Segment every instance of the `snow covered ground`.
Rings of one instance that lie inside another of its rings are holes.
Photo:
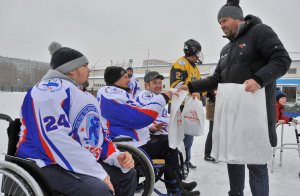
[[[198,188],[201,192],[201,196],[223,196],[227,195],[229,185],[228,181],[226,165],[225,163],[209,163],[203,160],[204,147],[206,136],[195,137],[192,153],[192,161],[197,167],[195,170],[190,170],[190,174],[187,181],[191,181],[194,180],[198,182]],[[283,154],[283,165],[279,168],[279,151],[276,152],[275,172],[269,174],[270,182],[270,196],[300,196],[300,178],[297,176],[300,171],[300,159],[297,150],[285,150]],[[20,107],[25,93],[6,93],[0,92],[0,113],[4,113],[9,115],[14,118],[18,117]],[[3,155],[6,151],[7,141],[6,128],[8,125],[5,121],[0,121],[0,134],[1,138],[0,143],[0,153],[1,151],[0,159],[3,160]],[[289,142],[296,143],[295,136],[293,129],[290,127],[285,127],[284,142]],[[245,188],[245,196],[250,196],[251,193],[248,182],[248,176],[247,176]],[[156,185],[160,190],[164,191],[164,187],[161,183]],[[205,126],[205,130],[208,131],[208,121]],[[278,134],[280,137],[280,133],[278,129]],[[271,162],[268,167],[271,168]]]

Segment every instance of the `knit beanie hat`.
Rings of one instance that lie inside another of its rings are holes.
[[[127,73],[125,69],[121,67],[115,66],[110,66],[106,68],[104,72],[104,79],[107,85],[112,85],[117,81],[125,74]]]
[[[283,92],[280,90],[276,90],[276,100],[277,102],[280,98],[284,97],[287,97],[287,95]]]
[[[80,52],[70,48],[64,47],[62,47],[60,43],[56,42],[52,42],[49,46],[48,48],[52,57],[51,58],[50,67],[51,65],[52,69],[56,70],[64,74],[66,74],[75,69],[81,66],[89,63],[87,58],[81,53]]]
[[[217,17],[218,21],[219,22],[221,18],[223,18],[227,17],[235,19],[244,20],[243,12],[240,6],[239,5],[239,0],[227,0],[227,2],[220,10]]]

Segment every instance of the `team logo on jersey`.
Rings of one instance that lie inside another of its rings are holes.
[[[62,81],[59,79],[51,79],[47,80],[44,80],[40,82],[37,86],[38,89],[44,91],[56,92],[57,91],[61,89],[62,87]]]
[[[83,138],[87,141],[93,146],[97,146],[99,141],[99,132],[101,125],[100,126],[100,121],[99,117],[98,117],[94,115],[88,115],[86,119],[86,127],[87,133],[86,131],[87,137],[88,138]]]
[[[178,63],[179,64],[184,66],[185,64],[186,66],[186,62],[183,60],[179,60]]]
[[[109,86],[105,88],[105,92],[111,94],[117,94],[121,92],[121,89],[115,87],[111,87]]]
[[[100,117],[99,117],[97,108],[93,105],[89,104],[82,109],[76,117],[72,128],[72,137],[80,143],[84,147],[92,152],[96,158],[99,158],[101,151],[100,144],[99,146],[99,141],[103,140],[101,129]],[[81,140],[80,142],[79,135],[84,135],[82,142]]]
[[[154,94],[150,92],[145,92],[142,96],[143,99],[148,100],[152,99],[154,96]]]

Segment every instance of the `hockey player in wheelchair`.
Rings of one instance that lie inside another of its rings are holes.
[[[97,100],[89,93],[84,91],[90,71],[87,58],[79,52],[71,48],[63,47],[59,44],[54,42],[48,47],[52,56],[50,64],[52,68],[43,78],[40,82],[29,90],[24,99],[21,110],[21,128],[20,137],[17,147],[16,156],[20,158],[32,160],[45,178],[49,184],[51,191],[59,195],[97,195],[101,196],[116,195],[133,195],[136,188],[136,174],[134,168],[134,162],[131,155],[127,152],[120,152],[107,136],[107,129],[101,125],[100,118],[100,109]],[[6,194],[11,195],[15,194],[8,193],[4,190]]]
[[[100,103],[101,117],[101,121],[107,125],[110,139],[126,136],[132,138],[133,140],[130,145],[137,147],[143,151],[152,159],[164,159],[165,163],[163,167],[164,173],[164,181],[168,194],[173,195],[200,195],[200,191],[192,191],[197,186],[197,182],[186,183],[182,182],[182,174],[180,173],[178,155],[178,150],[169,148],[167,137],[158,135],[153,135],[150,138],[149,127],[157,118],[159,114],[163,112],[164,107],[172,96],[172,92],[170,91],[154,94],[145,94],[145,99],[149,99],[149,103],[142,104],[135,100],[131,99],[128,94],[129,90],[128,86],[129,80],[126,70],[121,67],[113,66],[105,68],[104,79],[106,83],[105,87],[100,88],[97,94],[97,99]],[[161,130],[165,128],[163,123],[150,126],[151,130],[157,129]]]

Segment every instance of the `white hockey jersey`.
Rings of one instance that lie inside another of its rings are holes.
[[[130,79],[130,81],[128,85],[128,86],[130,89],[129,95],[130,95],[132,99],[135,99],[140,90],[141,90],[139,82],[137,78],[133,75]]]
[[[150,138],[149,131],[147,126],[151,124],[157,117],[159,113],[163,110],[166,103],[166,99],[161,95],[154,96],[148,104],[142,105],[130,98],[129,94],[124,90],[120,88],[113,86],[107,86],[100,88],[97,94],[97,98],[100,103],[100,108],[102,117],[100,121],[105,122],[108,129],[110,138],[114,138],[122,136],[127,136],[133,138],[134,142],[131,143],[131,145],[138,146],[144,145]]]
[[[120,166],[117,160],[117,156],[119,152],[111,141],[107,136],[107,129],[100,124],[100,109],[97,100],[89,93],[83,91],[69,81],[70,79],[54,70],[50,70],[47,75],[57,75],[61,77],[45,79],[30,89],[27,93],[24,99],[21,110],[21,120],[22,124],[20,138],[17,148],[17,155],[18,157],[31,159],[35,161],[40,168],[52,164],[58,164],[65,169],[71,171],[96,177],[102,180],[107,176],[107,173],[97,161],[100,158],[110,165]]]
[[[150,134],[157,135],[166,135],[168,134],[167,125],[169,124],[170,118],[168,115],[167,109],[165,107],[158,115],[158,116],[155,120],[150,126],[149,124],[149,128],[154,124],[162,123],[166,124],[166,127],[156,132]],[[150,103],[153,98],[153,97],[157,96],[156,94],[150,91],[147,90],[143,90],[139,92],[136,98],[136,100],[141,106],[146,105]]]

